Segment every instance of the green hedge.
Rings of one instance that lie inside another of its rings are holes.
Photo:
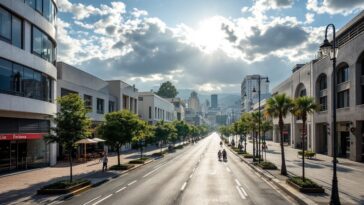
[[[111,170],[127,170],[133,167],[134,167],[134,165],[126,164],[122,164],[120,165],[114,165],[109,168]]]
[[[177,145],[179,146],[175,146],[174,149],[181,149],[185,146],[181,145]]]
[[[162,152],[158,152],[154,153],[150,156],[155,157],[163,157],[164,155],[164,153]]]
[[[271,162],[267,161],[263,161],[265,162],[261,162],[261,163],[257,165],[263,169],[266,169],[273,170],[277,169],[276,165]]]
[[[90,181],[85,179],[76,179],[71,182],[68,180],[62,180],[45,186],[41,189],[65,189],[78,185],[85,183],[90,183]]]
[[[244,156],[242,157],[247,158],[253,158],[253,155],[248,153],[242,155]]]
[[[306,158],[311,158],[315,156],[316,154],[316,153],[309,150],[306,150],[304,155],[305,155]],[[302,156],[302,151],[298,151],[298,155],[301,156]]]
[[[319,188],[320,186],[316,184],[316,183],[311,180],[306,178],[304,182],[302,179],[302,177],[294,176],[296,177],[290,177],[288,180],[304,188]]]

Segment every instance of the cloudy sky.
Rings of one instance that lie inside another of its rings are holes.
[[[323,40],[325,26],[329,23],[333,23],[339,28],[364,9],[364,1],[360,0],[174,0],[58,0],[59,8],[57,27],[58,31],[58,60],[74,65],[103,79],[120,79],[130,84],[135,84],[139,90],[149,90],[167,80],[171,81],[179,88],[193,89],[202,92],[240,92],[240,83],[246,74],[261,74],[270,76],[271,88],[289,76],[292,68],[296,63],[304,63],[314,58],[320,44]]]

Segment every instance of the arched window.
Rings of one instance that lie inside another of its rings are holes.
[[[349,79],[349,66],[346,64],[344,64],[338,69],[337,74],[337,84],[344,83],[342,82],[347,82]]]
[[[322,74],[319,76],[318,82],[319,84],[318,83],[319,87],[319,91],[321,91],[327,89],[327,79],[326,75]]]

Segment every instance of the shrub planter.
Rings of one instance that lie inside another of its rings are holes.
[[[146,160],[147,161],[149,158],[144,157],[139,159],[129,161],[129,164],[144,164]]]
[[[59,181],[49,185],[45,186],[39,190],[38,189],[37,194],[44,195],[48,195],[65,194],[70,193],[74,191],[90,185],[91,183],[90,181],[83,179],[81,180],[76,180],[71,183],[69,183],[69,180],[65,180]]]
[[[247,158],[253,158],[253,155],[252,155],[248,153],[242,155],[244,156],[242,157]]]
[[[304,152],[305,159],[306,158],[311,159],[315,157],[316,153],[308,150]],[[301,156],[302,158],[302,151],[298,151],[298,156]]]
[[[109,168],[111,170],[127,170],[133,167],[134,167],[134,165],[128,164],[122,164],[120,165],[114,165]]]
[[[158,152],[156,153],[154,153],[150,156],[155,157],[163,157],[164,155],[164,153]]]
[[[318,185],[314,182],[309,179],[305,179],[305,182],[303,182],[301,177],[292,177],[288,179],[285,182],[297,190],[303,193],[325,193],[325,191],[322,187]]]
[[[264,161],[265,162],[261,162],[259,165],[259,163],[256,165],[263,169],[268,170],[276,170],[277,168],[272,162]]]

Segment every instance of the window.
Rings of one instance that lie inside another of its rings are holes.
[[[12,90],[16,93],[21,93],[22,91],[22,84],[23,70],[23,66],[17,64],[13,64],[12,81]]]
[[[7,92],[11,91],[11,82],[12,70],[12,66],[11,62],[1,59],[0,60],[0,91],[7,91]]]
[[[92,112],[92,96],[88,95],[84,95],[84,99],[85,107]]]
[[[155,106],[155,113],[154,111],[155,115],[156,120],[157,118],[157,108]]]
[[[153,118],[152,117],[152,108],[153,107],[149,106],[149,119]]]
[[[302,96],[306,96],[307,95],[306,90],[307,89],[302,89],[300,92],[299,96],[302,97]]]
[[[346,64],[345,67],[339,69],[338,71],[337,80],[337,84],[344,83],[342,82],[347,82],[349,79],[349,68]]]
[[[97,98],[97,113],[100,114],[104,114],[104,100],[99,98]]]
[[[35,6],[36,11],[37,11],[42,14],[42,0],[36,0],[36,8]]]
[[[320,111],[326,111],[327,109],[327,96],[322,96],[324,97],[320,97]]]
[[[10,41],[11,39],[11,14],[7,11],[0,7],[0,34],[1,38]]]
[[[113,101],[109,101],[109,112],[113,112],[116,111],[115,106],[115,102]]]
[[[61,95],[62,97],[70,94],[79,94],[77,92],[70,90],[62,88],[61,89]]]
[[[24,67],[22,86],[23,86],[22,91],[23,89],[24,95],[25,97],[34,98],[34,80],[33,82],[34,77],[34,73],[32,69],[26,68]]]
[[[12,18],[12,45],[13,45],[19,48],[22,48],[22,20],[14,16]]]
[[[47,75],[16,63],[0,58],[0,92],[4,92],[9,94],[22,96],[52,102],[52,79]]]
[[[326,75],[321,75],[319,78],[319,90],[321,91],[327,89],[327,80]]]
[[[48,61],[52,63],[54,63],[55,59],[55,46],[51,39],[37,28],[33,26],[32,29],[32,52],[37,55]]]
[[[349,99],[350,95],[349,94],[349,90],[343,90],[345,91],[338,92],[337,97],[337,108],[340,108],[349,107]]]
[[[25,0],[25,3],[34,9],[35,9],[35,0]]]
[[[139,102],[140,101],[143,101],[143,97],[138,97]]]

